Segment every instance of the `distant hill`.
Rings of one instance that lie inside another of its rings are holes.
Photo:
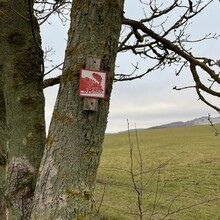
[[[155,126],[148,128],[149,129],[167,128],[181,127],[186,126],[205,125],[210,124],[209,119],[208,121],[208,116],[204,116],[206,117],[202,117],[191,120],[185,122],[179,121],[166,124]],[[210,120],[211,120],[213,124],[219,124],[220,122],[220,117],[211,117]]]

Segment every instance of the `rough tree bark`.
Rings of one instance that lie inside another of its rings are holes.
[[[0,218],[1,220],[5,220],[6,218],[6,202],[4,197],[3,190],[5,182],[6,174],[6,119],[5,108],[4,97],[3,88],[2,75],[0,71]]]
[[[1,44],[0,51],[0,61],[1,73],[3,77],[4,87],[4,95],[6,110],[6,122],[8,130],[7,151],[8,156],[7,161],[7,166],[6,193],[8,209],[8,219],[12,220],[16,220],[20,219],[24,220],[29,219],[30,215],[32,200],[37,177],[37,172],[42,156],[45,140],[44,103],[44,99],[42,85],[43,78],[42,69],[42,51],[40,47],[40,38],[38,25],[33,14],[33,0],[18,0],[0,0],[0,30],[1,28],[0,39]]]
[[[83,1],[73,1],[71,15],[71,26],[68,35],[68,43],[66,51],[63,73],[50,127],[43,159],[39,173],[39,179],[36,187],[34,207],[31,219],[90,219],[92,210],[93,196],[97,170],[100,158],[109,109],[109,105],[110,97],[114,75],[115,62],[122,20],[124,0],[85,0]],[[98,111],[87,111],[83,110],[83,98],[78,96],[80,68],[85,67],[87,55],[98,56],[101,60],[101,70],[108,72],[107,89],[107,98],[98,101]]]

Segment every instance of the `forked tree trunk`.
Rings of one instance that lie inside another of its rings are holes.
[[[71,24],[65,58],[63,73],[50,127],[43,159],[40,170],[40,176],[37,184],[35,198],[34,207],[31,219],[58,219],[62,220],[73,219],[90,219],[92,210],[93,196],[97,170],[102,150],[102,145],[107,122],[107,118],[109,110],[109,104],[114,74],[115,62],[121,25],[124,1],[122,0],[84,0],[80,1],[73,1],[71,16]],[[78,96],[80,68],[86,67],[86,59],[88,55],[96,56],[101,59],[101,70],[108,72],[107,91],[107,98],[98,101],[98,111],[86,111],[83,109],[84,99]]]
[[[4,0],[0,0],[0,30],[1,28],[0,39],[1,44],[0,51],[0,59],[1,73],[3,77],[4,87],[4,94],[6,110],[6,120],[9,137],[7,141],[8,153],[6,192],[8,211],[8,219],[12,220],[16,220],[20,219],[24,220],[29,219],[30,215],[32,200],[39,166],[42,156],[45,140],[44,105],[44,99],[42,85],[43,76],[42,71],[42,52],[40,46],[39,28],[32,12],[33,1],[25,0],[12,0],[8,1]]]

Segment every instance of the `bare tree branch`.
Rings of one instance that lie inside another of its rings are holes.
[[[195,67],[199,67],[203,71],[215,82],[219,84],[220,80],[219,73],[216,73],[211,67],[211,63],[210,59],[206,58],[200,58],[198,59],[192,55],[192,53],[182,49],[182,48],[178,46],[176,42],[172,42],[153,31],[143,24],[137,21],[125,18],[124,19],[123,23],[126,25],[130,25],[130,26],[140,30],[156,41],[158,45],[157,46],[158,49],[164,51],[163,57],[154,47],[152,48],[151,46],[151,51],[157,56],[160,61],[158,65],[164,65],[170,62],[175,62],[179,63],[181,59],[185,60],[182,62],[184,63],[182,67],[186,65],[186,63],[190,63],[190,70],[192,75],[194,79],[196,91],[200,99],[201,100],[208,105],[218,111],[220,111],[220,109],[216,106],[207,101],[201,94],[200,90],[201,90],[211,95],[218,97],[220,97],[220,92],[214,90],[209,88],[203,83],[201,81],[199,77],[199,75]],[[176,57],[172,59],[171,54],[173,54],[174,53]],[[214,61],[212,65],[216,65]]]
[[[215,126],[212,121],[210,114],[208,114],[208,120],[211,126],[212,126],[215,131],[215,135],[216,135],[220,136],[220,132]]]
[[[34,1],[35,5],[35,9],[34,9],[36,16],[38,19],[39,25],[41,25],[45,23],[49,19],[52,14],[56,14],[60,19],[63,24],[65,24],[69,19],[70,8],[71,0],[60,0],[56,1],[40,0],[36,0]]]
[[[196,86],[187,86],[180,88],[174,87],[175,90],[180,90],[190,88],[195,88],[199,99],[219,112],[219,107],[209,102],[202,93],[208,94],[216,97],[220,97],[220,91],[215,90],[213,85],[220,84],[219,72],[216,72],[216,67],[219,68],[220,64],[219,60],[215,60],[205,57],[196,57],[192,54],[191,49],[186,47],[192,43],[197,43],[205,40],[218,39],[220,35],[208,33],[198,39],[191,39],[190,34],[187,34],[187,30],[194,18],[196,16],[209,6],[214,0],[204,1],[200,0],[195,2],[190,0],[187,1],[175,0],[169,2],[161,3],[156,0],[144,1],[140,0],[140,2],[146,9],[146,13],[144,10],[144,17],[138,21],[126,18],[123,19],[123,27],[121,38],[118,47],[118,53],[130,51],[135,55],[152,60],[153,64],[145,70],[140,72],[138,71],[138,65],[134,66],[134,71],[130,73],[115,74],[114,81],[127,81],[139,79],[151,72],[159,69],[163,69],[167,66],[173,65],[178,65],[178,69],[176,71],[176,75],[178,75],[184,70],[189,67],[191,75],[192,75]],[[35,0],[35,13],[41,25],[53,14],[57,14],[64,24],[68,19],[69,8],[70,0],[49,1],[47,0]],[[44,88],[54,85],[60,82],[59,77],[44,80]],[[201,80],[200,75],[201,71],[208,76],[209,85]],[[178,14],[176,20],[170,19],[174,13]],[[48,71],[45,75],[57,68],[55,67]]]
[[[44,80],[43,84],[43,88],[45,88],[53,86],[60,83],[60,76],[57,76],[57,77],[46,79]]]
[[[54,66],[53,68],[44,74],[44,76],[48,75],[49,74],[55,70],[60,68],[63,64],[63,62],[59,64]]]

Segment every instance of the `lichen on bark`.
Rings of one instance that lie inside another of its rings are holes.
[[[94,196],[93,194],[94,190],[97,170],[99,164],[107,121],[109,109],[109,103],[114,75],[114,69],[123,12],[123,0],[91,0],[84,0],[82,1],[73,1],[72,5],[71,20],[71,24],[68,35],[68,40],[62,76],[59,90],[49,131],[49,138],[45,149],[40,171],[40,177],[37,184],[32,218],[35,219],[91,219]],[[101,60],[101,70],[108,72],[107,91],[107,95],[106,99],[98,101],[98,108],[96,112],[83,110],[84,105],[83,98],[78,96],[80,69],[85,67],[88,54],[97,57]],[[52,174],[48,173],[48,179],[45,168],[51,160],[54,161],[53,169],[57,170]],[[41,186],[47,186],[47,180],[51,190],[46,190]],[[42,195],[44,195],[46,205],[42,206]]]
[[[36,171],[31,165],[27,158],[23,157],[24,158],[12,158],[8,166],[8,176],[6,184],[7,188],[6,189],[6,195],[5,195],[8,201],[10,201],[11,211],[13,213],[14,209],[16,214],[18,209],[21,214],[22,212],[22,218],[23,220],[27,220],[30,218],[32,203],[32,199],[34,192],[35,185],[34,182],[34,176],[36,172]]]
[[[1,10],[0,15],[0,27],[1,31],[0,38],[1,45],[0,50],[0,62],[1,74],[3,81],[3,89],[5,104],[6,121],[8,130],[7,143],[8,143],[7,156],[8,170],[7,175],[6,188],[11,185],[7,191],[8,205],[8,219],[13,220],[21,219],[24,220],[30,218],[30,208],[37,177],[37,170],[39,167],[43,152],[45,141],[44,101],[43,89],[42,54],[40,43],[41,43],[38,25],[32,10],[30,14],[29,2],[33,8],[33,1],[25,0],[20,1],[14,0],[9,1],[0,1]],[[16,175],[20,176],[23,178],[16,178]],[[13,168],[14,164],[18,168]],[[33,169],[28,168],[33,167]]]

